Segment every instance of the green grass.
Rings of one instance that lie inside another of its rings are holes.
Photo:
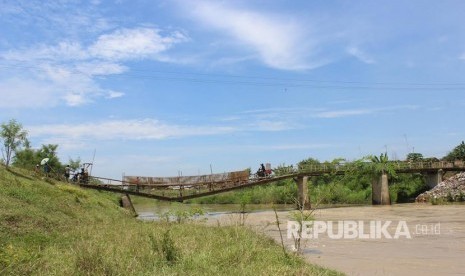
[[[143,222],[133,218],[128,211],[119,207],[119,198],[113,194],[83,189],[51,180],[36,178],[27,171],[14,169],[10,172],[0,167],[0,275],[340,275],[336,272],[312,265],[295,256],[286,257],[279,246],[271,239],[258,235],[244,227],[215,227],[191,223],[174,224],[158,222]]]

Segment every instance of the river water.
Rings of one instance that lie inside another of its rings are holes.
[[[369,226],[371,222],[376,221],[384,225],[388,221],[393,222],[385,230],[392,235],[396,232],[400,222],[404,222],[411,237],[390,238],[383,236],[379,238],[332,238],[328,235],[322,235],[317,238],[305,239],[302,243],[304,258],[311,263],[317,264],[343,272],[349,275],[465,275],[463,260],[465,256],[465,204],[443,205],[417,204],[400,204],[389,206],[360,206],[337,208],[320,208],[313,213],[315,220],[328,223],[332,222],[351,221],[360,222],[370,230]],[[187,210],[200,207],[205,211],[206,224],[217,225],[237,225],[241,206],[237,205],[194,205],[147,203],[136,205],[136,209],[139,213],[141,219],[157,219],[161,213],[178,208],[183,208]],[[275,239],[277,243],[281,245],[281,236],[276,224],[276,217],[271,205],[247,205],[245,209],[248,213],[245,222],[246,226],[258,232]],[[287,237],[288,231],[287,227],[292,218],[293,205],[277,205],[278,215],[281,225],[281,233],[284,238],[284,243],[287,248],[292,250],[294,240]]]
[[[243,206],[236,204],[185,204],[175,203],[157,202],[153,202],[149,202],[135,203],[134,206],[138,214],[138,218],[144,220],[158,220],[164,213],[171,212],[178,210],[184,211],[201,210],[204,214],[196,218],[201,218],[212,219],[231,214],[237,214],[243,212],[252,213],[256,213],[268,211],[273,211],[273,205],[265,204],[251,204]],[[277,211],[290,211],[295,209],[295,205],[283,204],[274,205]]]
[[[171,212],[178,210],[184,211],[197,210],[202,210],[203,214],[201,218],[213,219],[225,215],[238,214],[244,212],[251,214],[259,214],[259,213],[272,211],[275,209],[279,212],[288,212],[296,210],[296,206],[293,204],[249,204],[242,206],[239,204],[187,204],[151,201],[153,202],[139,202],[133,203],[139,219],[146,220],[158,220],[164,213]],[[359,205],[335,204],[330,205],[326,205],[319,205],[318,209],[335,208],[346,207],[361,206]]]

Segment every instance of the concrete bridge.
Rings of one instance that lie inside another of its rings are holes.
[[[207,196],[260,185],[265,185],[286,179],[294,179],[298,187],[298,199],[299,205],[306,209],[311,208],[308,196],[308,178],[325,175],[341,175],[356,170],[354,163],[342,164],[325,164],[316,164],[295,168],[291,167],[281,168],[279,176],[268,175],[264,177],[251,176],[249,170],[199,176],[169,177],[149,177],[127,176],[120,180],[98,177],[92,177],[97,181],[90,181],[97,184],[80,184],[81,187],[139,196],[166,201],[179,202],[195,198]],[[396,162],[391,161],[388,165],[398,173],[420,173],[424,175],[426,183],[432,188],[442,181],[443,174],[450,171],[454,172],[465,171],[465,162],[461,161],[449,162],[444,161],[438,162]],[[385,205],[390,203],[387,173],[380,172],[372,183],[372,205]],[[357,164],[369,168],[380,164],[368,162]]]

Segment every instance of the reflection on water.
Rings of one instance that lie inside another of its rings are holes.
[[[162,214],[171,213],[177,211],[189,211],[197,209],[202,210],[204,214],[199,217],[204,218],[213,218],[224,215],[244,212],[251,213],[257,213],[267,211],[272,211],[274,206],[277,211],[290,211],[295,210],[295,204],[277,204],[273,205],[269,204],[249,204],[242,206],[239,204],[186,204],[178,203],[158,202],[154,201],[154,202],[135,203],[135,208],[138,214],[139,219],[146,220],[158,220],[164,215]],[[360,206],[358,205],[336,204],[330,205],[319,205],[317,209]]]
[[[322,254],[322,251],[317,249],[305,248],[302,251],[303,254],[315,254],[317,255]]]
[[[177,210],[182,211],[186,211],[198,209],[202,210],[204,214],[202,217],[211,218],[227,214],[239,213],[243,211],[249,213],[253,213],[273,210],[273,205],[257,204],[253,204],[242,206],[238,204],[190,204],[155,202],[152,204],[148,203],[138,204],[134,206],[138,214],[139,219],[146,220],[158,220],[163,214]],[[276,204],[275,207],[277,211],[289,211],[295,209],[295,205],[283,204]]]

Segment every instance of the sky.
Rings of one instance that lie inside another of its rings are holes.
[[[465,139],[465,1],[384,0],[332,1],[237,0],[233,1],[143,1],[139,0],[93,1],[64,0],[58,1],[0,1],[0,123],[15,119],[28,131],[32,146],[39,149],[42,144],[58,144],[58,155],[64,165],[71,159],[94,163],[92,175],[119,179],[122,175],[159,176],[195,175],[258,168],[259,164],[291,165],[310,157],[323,161],[339,158],[353,160],[386,152],[391,159],[403,160],[409,152],[421,153],[426,157],[442,157]]]

